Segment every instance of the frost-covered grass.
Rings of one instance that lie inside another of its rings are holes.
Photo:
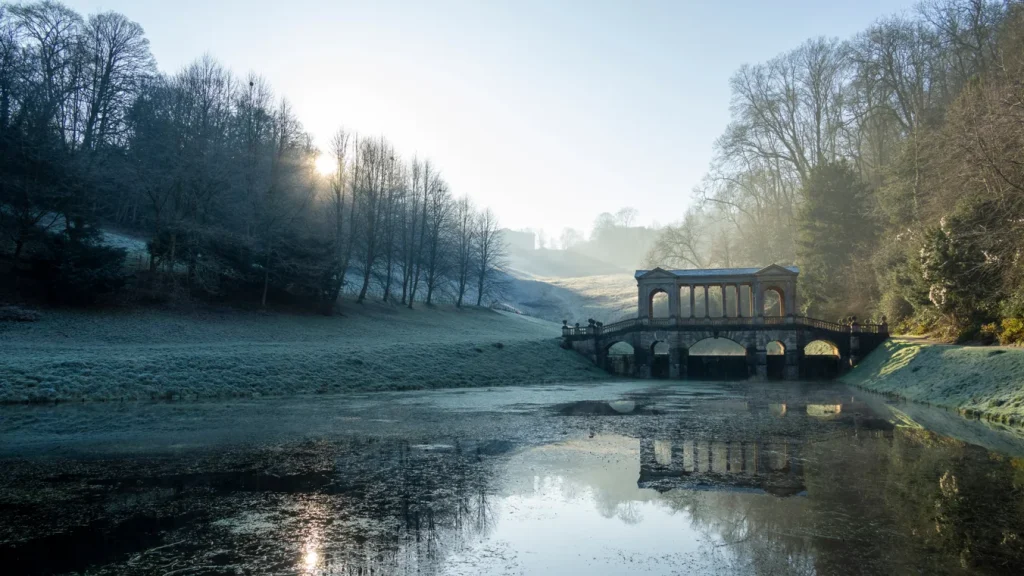
[[[180,312],[145,310],[110,312],[46,312],[38,323],[0,323],[0,402],[163,399],[277,395],[376,390],[505,385],[595,380],[608,377],[581,356],[558,347],[559,325],[528,317],[477,309],[458,310],[450,306],[413,310],[376,304],[361,306],[351,303],[343,316],[328,317],[224,311]]]
[[[845,382],[873,391],[956,410],[967,415],[979,416],[1004,423],[1024,424],[1024,349],[1003,347],[970,347],[929,343],[908,339],[890,339],[841,379]]]
[[[566,320],[583,324],[590,318],[604,322],[612,322],[636,315],[637,283],[631,274],[613,274],[607,275],[576,277],[550,277],[516,278],[511,281],[507,295],[509,304],[532,315],[554,321]]]

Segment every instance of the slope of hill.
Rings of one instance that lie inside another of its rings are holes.
[[[558,347],[559,325],[532,318],[482,309],[460,309],[443,305],[412,310],[372,302],[361,306],[346,301],[342,317],[303,316],[225,311],[196,312],[143,310],[92,312],[52,311],[36,323],[0,323],[0,403],[47,401],[171,399],[502,385],[584,381],[609,377],[579,354]]]

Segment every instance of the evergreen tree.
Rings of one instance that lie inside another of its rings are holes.
[[[855,292],[864,287],[859,283],[850,281],[858,275],[870,277],[870,270],[855,270],[853,264],[866,250],[873,236],[873,224],[866,210],[867,189],[850,166],[844,162],[822,163],[811,169],[803,190],[803,202],[798,218],[798,262],[801,267],[801,298],[805,313],[815,317],[834,318],[867,312],[857,304],[863,300]]]

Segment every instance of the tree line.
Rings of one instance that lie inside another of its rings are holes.
[[[56,301],[88,302],[117,293],[128,280],[124,251],[103,242],[103,228],[147,236],[148,265],[130,277],[143,294],[159,298],[182,296],[227,301],[298,304],[331,309],[346,285],[359,299],[378,298],[412,307],[414,302],[434,303],[438,298],[480,305],[495,296],[505,253],[495,214],[455,195],[429,159],[402,159],[385,137],[363,137],[339,129],[327,151],[319,152],[284,98],[278,98],[267,80],[254,73],[239,79],[208,54],[173,74],[159,73],[142,26],[113,11],[83,17],[58,1],[0,5],[0,201],[0,263],[21,293],[44,293]],[[325,155],[334,169],[323,170]]]
[[[665,228],[649,254],[649,265],[706,267],[781,264],[801,265],[802,313],[827,318],[884,316],[908,329],[945,329],[964,336],[974,334],[986,323],[1024,317],[1024,229],[1024,95],[1019,80],[1024,72],[1024,12],[1020,3],[979,0],[925,0],[910,13],[881,19],[850,40],[815,38],[768,61],[742,67],[731,77],[731,122],[716,143],[716,153],[708,174],[695,192],[696,201],[681,221]]]

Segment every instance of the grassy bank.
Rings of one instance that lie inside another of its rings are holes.
[[[0,403],[52,401],[175,399],[472,386],[487,386],[591,380],[608,378],[580,355],[558,348],[559,324],[487,310],[459,310],[449,306],[414,310],[377,304],[349,305],[342,316],[329,317],[223,311],[181,312],[142,310],[97,313],[47,312],[35,323],[0,323]]]
[[[891,339],[870,355],[849,373],[842,377],[842,381],[868,390],[956,410],[966,415],[977,416],[1005,423],[1024,424],[1024,349],[1000,347],[970,347],[929,343],[908,339]]]

